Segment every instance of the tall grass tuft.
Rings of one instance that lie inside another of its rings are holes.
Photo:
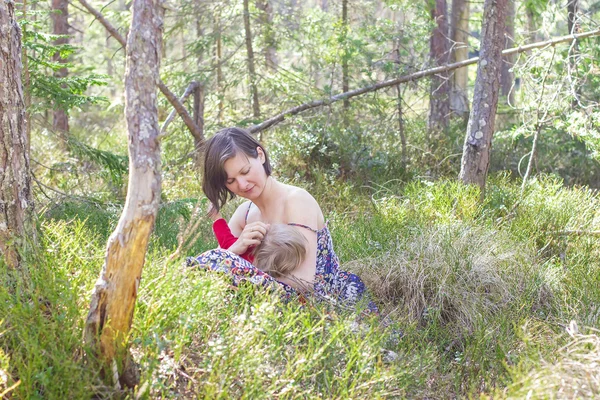
[[[514,399],[529,398],[560,399],[591,399],[600,397],[600,331],[593,329],[587,334],[579,333],[576,325],[573,321],[567,329],[572,339],[568,344],[559,350],[557,358],[554,362],[542,361],[540,365],[521,377],[515,377],[516,383],[508,387],[504,393],[507,398]]]
[[[545,301],[551,298],[550,288],[545,283],[544,270],[535,260],[534,254],[527,246],[515,242],[501,232],[458,222],[425,228],[397,243],[397,247],[381,256],[347,263],[346,267],[361,275],[378,300],[389,309],[396,309],[409,316],[413,320],[423,324],[432,319],[438,319],[441,323],[452,327],[457,334],[471,334],[478,321],[487,321],[495,314],[528,297],[535,300],[526,302],[532,307],[543,307]]]

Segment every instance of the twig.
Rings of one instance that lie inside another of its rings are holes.
[[[254,134],[271,127],[283,121],[287,118],[307,110],[319,107],[326,106],[338,101],[347,99],[385,88],[420,79],[429,76],[446,72],[477,63],[480,57],[475,57],[469,59],[454,63],[424,70],[404,76],[381,82],[375,84],[370,86],[346,92],[324,99],[312,101],[289,109],[250,128],[250,132]],[[559,37],[555,39],[534,43],[524,46],[504,50],[502,53],[503,56],[521,53],[537,48],[550,47],[561,43],[600,35],[600,29],[592,31]]]

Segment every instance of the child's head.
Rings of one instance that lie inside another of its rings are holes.
[[[284,224],[271,224],[260,245],[255,248],[254,255],[254,265],[260,269],[276,278],[288,275],[294,270],[303,262],[306,256],[306,250],[308,243],[305,237],[298,230],[291,226]]]

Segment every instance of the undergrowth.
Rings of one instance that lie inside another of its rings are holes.
[[[364,278],[382,312],[381,318],[363,319],[316,304],[284,303],[274,294],[246,286],[233,290],[224,276],[184,267],[181,259],[167,261],[177,243],[177,234],[190,217],[196,199],[164,201],[149,248],[131,333],[132,353],[141,370],[140,386],[123,394],[103,385],[97,372],[90,368],[81,339],[93,284],[102,266],[106,240],[120,215],[118,203],[114,208],[76,200],[43,210],[40,221],[40,251],[28,256],[25,271],[13,271],[0,264],[0,393],[7,391],[14,398],[314,398],[431,398],[470,397],[519,398],[533,392],[535,398],[599,397],[598,387],[588,384],[585,391],[572,391],[592,375],[597,353],[597,331],[600,326],[599,245],[590,231],[599,229],[598,194],[585,188],[565,188],[553,178],[536,178],[523,191],[504,175],[492,177],[484,203],[479,202],[479,192],[451,181],[359,185],[333,179],[329,184],[309,188],[324,209],[343,267],[357,272]],[[208,222],[202,222],[200,236],[189,256],[215,246]],[[562,387],[548,386],[561,377]],[[582,328],[573,333],[573,320]]]

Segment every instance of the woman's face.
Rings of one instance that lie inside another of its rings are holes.
[[[262,149],[258,146],[258,158],[249,157],[242,152],[238,152],[235,156],[224,162],[224,169],[227,175],[226,184],[227,189],[239,196],[250,199],[257,198],[262,192],[267,181],[267,177],[263,165],[265,158]]]

